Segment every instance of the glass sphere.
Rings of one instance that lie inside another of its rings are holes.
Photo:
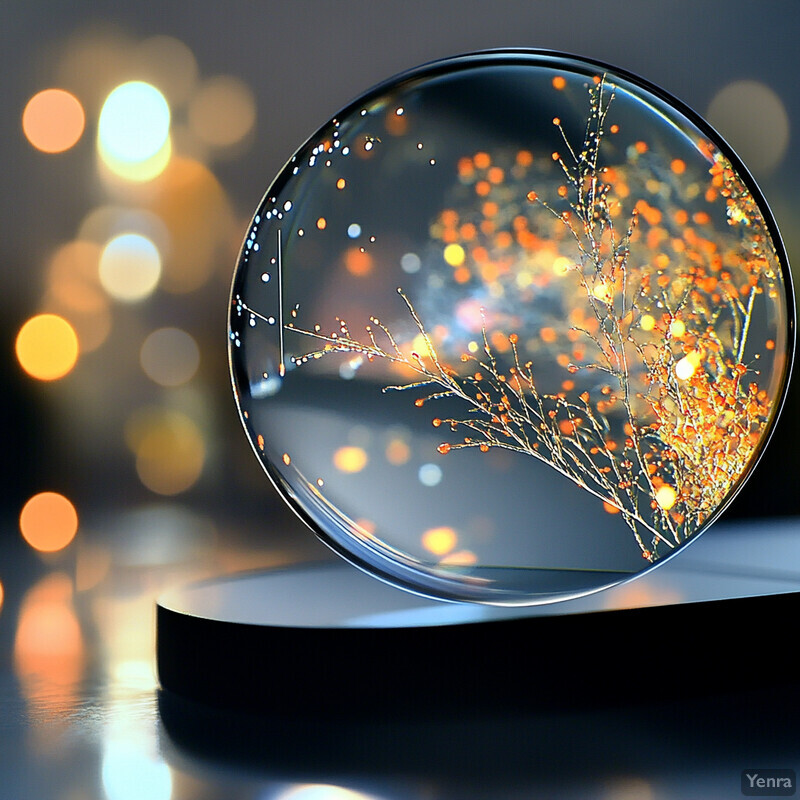
[[[696,115],[660,90],[626,73],[575,57],[535,51],[493,51],[448,59],[415,69],[373,88],[319,129],[294,155],[267,191],[247,233],[231,290],[229,346],[235,396],[251,446],[278,490],[306,523],[334,550],[365,570],[406,589],[446,599],[522,606],[577,596],[623,581],[675,553],[711,523],[741,487],[768,439],[786,388],[793,344],[793,308],[788,268],[778,233],[757,188],[730,148]]]

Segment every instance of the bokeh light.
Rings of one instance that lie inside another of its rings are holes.
[[[333,455],[333,462],[335,467],[339,470],[346,473],[357,473],[364,469],[368,462],[368,456],[366,452],[363,448],[355,446],[344,446],[337,449]]]
[[[189,381],[198,369],[200,358],[200,353],[197,343],[191,335],[181,329],[173,328],[161,328],[151,333],[145,340],[140,351],[140,363],[147,376],[156,383],[168,387],[179,386]]]
[[[32,377],[47,381],[59,379],[71,371],[77,360],[79,352],[79,344],[77,335],[71,324],[60,316],[48,313],[37,315],[29,319],[21,328],[16,338],[15,349],[18,361],[24,370]]]
[[[81,353],[94,351],[104,343],[111,329],[111,318],[108,299],[99,282],[98,269],[102,248],[94,242],[75,240],[60,246],[50,258],[47,273],[47,290],[45,298],[46,305],[56,312],[62,312],[68,316],[78,338]]]
[[[166,168],[172,158],[172,139],[168,137],[159,151],[146,160],[133,162],[115,159],[103,151],[100,150],[101,162],[107,169],[103,177],[111,176],[126,181],[137,183],[144,183],[152,180],[161,174]]]
[[[451,527],[437,527],[426,530],[421,537],[423,547],[434,555],[441,556],[446,554],[453,550],[457,543],[458,539],[456,532]]]
[[[275,800],[378,800],[375,796],[366,794],[339,786],[324,784],[300,784],[287,789],[276,796]]]
[[[195,484],[201,475],[206,456],[205,445],[201,431],[192,419],[182,412],[168,409],[144,408],[135,413],[126,425],[126,441],[135,455],[137,473],[142,483],[149,489],[157,494],[171,496],[185,491]]]
[[[98,130],[98,138],[101,148],[112,158],[128,162],[142,162],[152,157],[161,150],[169,134],[170,118],[169,106],[160,91],[144,81],[130,81],[115,88],[108,96],[101,111]]]
[[[63,549],[73,540],[78,529],[78,516],[74,505],[64,496],[55,492],[42,492],[31,497],[24,506],[20,514],[19,521],[20,530],[25,540],[35,549],[41,552],[55,552]]]
[[[157,286],[161,273],[161,257],[156,245],[147,237],[134,233],[125,233],[110,240],[100,256],[99,273],[101,283],[108,293],[117,300],[128,302],[140,301],[150,295]]]
[[[143,81],[129,81],[115,88],[106,99],[100,114],[97,143],[98,151],[103,162],[112,172],[128,180],[141,181],[151,180],[163,171],[171,157],[171,144],[169,136],[171,114],[166,100],[157,88]]]
[[[226,193],[214,174],[203,164],[193,159],[175,157],[158,180],[158,190],[150,207],[166,227],[171,245],[169,258],[165,263],[160,285],[165,291],[180,294],[196,290],[207,282],[217,267],[222,267],[226,273],[235,256],[239,229]]]
[[[38,92],[28,102],[22,114],[22,125],[25,136],[33,147],[45,153],[58,153],[68,150],[78,142],[82,135],[85,125],[85,113],[80,101],[71,93],[61,89],[53,88]]]
[[[102,764],[102,780],[107,800],[168,800],[172,795],[172,775],[168,765],[143,751],[136,741],[110,741],[106,746]]]
[[[82,632],[72,605],[72,584],[68,577],[60,573],[54,573],[47,576],[27,592],[21,606],[14,647],[15,667],[22,684],[23,691],[29,700],[46,699],[47,708],[54,718],[69,710],[74,698],[72,690],[82,675],[84,660],[84,646]],[[68,691],[54,692],[52,687],[59,687]]]
[[[255,100],[251,91],[241,80],[230,76],[218,76],[207,80],[194,97],[189,107],[189,123],[192,131],[201,141],[210,146],[224,148],[240,142],[254,127],[256,116]]]
[[[178,39],[164,35],[156,35],[143,40],[133,51],[133,59],[136,63],[136,76],[157,86],[172,107],[185,103],[189,100],[197,82],[199,70],[195,56],[187,45]]]
[[[729,83],[713,97],[707,111],[707,119],[726,138],[757,177],[766,175],[773,171],[784,158],[788,145],[790,133],[789,117],[783,102],[774,90],[762,83],[754,80],[742,80]]]

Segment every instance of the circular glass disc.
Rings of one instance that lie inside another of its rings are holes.
[[[718,135],[681,104],[635,77],[575,57],[529,51],[495,51],[449,59],[411,71],[367,92],[308,139],[274,180],[251,223],[233,282],[229,337],[234,390],[247,436],[274,485],[323,540],[355,564],[397,585],[437,597],[502,604],[534,604],[584,594],[626,579],[676,552],[712,522],[740,488],[768,439],[786,386],[793,344],[793,310],[787,265],[777,231],[752,179]]]

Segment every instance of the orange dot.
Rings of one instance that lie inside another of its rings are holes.
[[[72,370],[77,360],[79,351],[78,337],[70,323],[56,314],[40,314],[29,319],[21,328],[16,338],[15,349],[18,361],[24,370],[31,376],[40,380],[54,380],[62,377]]]
[[[493,167],[488,171],[487,176],[491,183],[498,184],[502,182],[504,178],[504,172],[501,168],[497,167]]]
[[[345,179],[340,177],[337,181],[336,185],[337,189],[341,190],[345,187],[346,183]]]
[[[610,133],[615,134],[619,132],[619,125],[615,124],[612,124],[610,128]]]
[[[560,76],[555,76],[552,80],[552,84],[555,89],[560,91],[564,89],[566,85],[566,81],[564,77],[559,75]]]
[[[686,165],[684,161],[680,159],[674,159],[671,163],[671,169],[674,173],[679,175],[684,173],[686,169]]]
[[[357,247],[351,247],[345,252],[344,262],[346,270],[353,275],[358,277],[362,277],[370,273],[373,267],[373,260],[371,255]]]
[[[521,166],[529,166],[533,161],[533,156],[531,152],[526,150],[520,150],[516,156],[516,162]]]
[[[483,152],[478,152],[474,157],[474,164],[476,168],[481,169],[485,169],[489,167],[491,163],[490,157],[487,153]]]
[[[19,522],[20,530],[24,538],[33,548],[42,552],[56,552],[66,547],[73,539],[78,529],[78,516],[73,504],[63,495],[53,492],[44,492],[33,496],[27,502],[20,513]]]
[[[485,196],[489,194],[491,187],[488,181],[483,180],[477,182],[475,186],[476,193],[480,196]]]
[[[643,141],[639,141],[635,143],[634,147],[637,153],[642,154],[648,151],[648,145]]]
[[[775,344],[774,340],[770,339],[768,339],[765,344],[767,349],[769,350],[773,350],[775,348]]]
[[[26,137],[32,146],[44,153],[57,153],[67,150],[77,143],[83,132],[85,125],[85,115],[82,105],[74,95],[61,89],[46,89],[36,94],[28,102],[22,114],[22,126]]]
[[[291,464],[291,458],[288,453],[284,453],[282,457],[283,463],[287,466]]]
[[[544,343],[555,343],[557,340],[557,334],[554,328],[550,327],[542,327],[539,332],[540,337]]]
[[[604,501],[603,504],[604,511],[609,514],[616,514],[620,513],[620,509],[610,503]]]
[[[316,223],[316,227],[320,230],[324,230],[327,226],[327,222],[325,218],[324,217],[320,217],[317,221]]]

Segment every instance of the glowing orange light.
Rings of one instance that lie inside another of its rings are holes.
[[[325,218],[321,217],[317,219],[316,225],[319,230],[324,230],[327,226],[327,222]]]
[[[50,730],[53,723],[62,722],[74,706],[76,685],[81,677],[85,661],[83,639],[80,627],[72,606],[72,583],[66,575],[56,573],[48,575],[28,591],[21,606],[14,645],[15,670],[19,677],[22,691],[28,701],[46,715]]]
[[[53,492],[44,492],[33,496],[27,502],[20,513],[19,524],[22,535],[33,548],[42,552],[56,552],[66,547],[73,539],[78,529],[78,515],[72,503],[63,495]]]
[[[555,76],[552,80],[552,84],[555,89],[560,91],[564,89],[566,85],[566,79],[562,76]]]
[[[604,511],[609,514],[616,514],[620,513],[620,509],[610,503],[604,501],[603,504]]]
[[[426,530],[421,537],[422,544],[424,548],[435,555],[443,556],[452,551],[456,544],[458,539],[456,532],[451,527],[437,527]]]
[[[351,473],[357,473],[364,469],[368,462],[368,455],[362,448],[354,446],[344,446],[336,450],[333,456],[333,460],[334,466],[342,472]]]
[[[358,277],[362,277],[370,273],[373,267],[373,260],[371,255],[357,247],[352,247],[346,251],[344,259],[345,268],[353,275]]]
[[[346,184],[346,182],[344,178],[339,178],[336,183],[336,185],[337,189],[341,190],[345,188]]]
[[[41,314],[31,318],[23,325],[18,334],[15,346],[17,358],[21,366],[29,375],[40,380],[54,380],[62,377],[72,370],[77,360],[79,348],[77,335],[69,322],[56,314]]]
[[[36,94],[28,101],[22,116],[22,126],[26,137],[32,146],[45,153],[58,153],[67,150],[76,144],[83,132],[85,125],[85,115],[82,105],[74,95],[61,89],[47,89]]]

